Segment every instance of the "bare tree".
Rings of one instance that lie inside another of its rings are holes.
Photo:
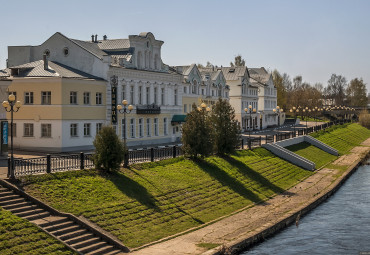
[[[239,53],[237,56],[235,56],[234,64],[233,62],[230,62],[230,64],[232,67],[236,66],[234,67],[241,66],[245,66],[245,61]]]

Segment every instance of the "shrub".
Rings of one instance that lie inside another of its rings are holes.
[[[123,144],[112,127],[104,126],[99,132],[96,136],[93,143],[95,147],[95,153],[93,159],[96,169],[101,169],[109,172],[110,171],[118,170],[124,158],[127,151]]]

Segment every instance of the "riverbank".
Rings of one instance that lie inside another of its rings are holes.
[[[265,202],[226,218],[206,227],[164,242],[159,243],[131,253],[137,255],[162,254],[201,254],[205,255],[220,254],[221,247],[225,250],[236,252],[244,250],[255,243],[261,241],[268,236],[273,234],[297,220],[299,225],[299,217],[303,215],[314,208],[337,190],[340,186],[350,175],[355,170],[362,160],[366,158],[370,151],[370,139],[368,139],[360,145],[355,147],[349,153],[338,158],[335,162],[320,170],[297,185],[283,193]],[[207,251],[205,247],[217,247]]]

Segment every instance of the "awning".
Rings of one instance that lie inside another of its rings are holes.
[[[180,123],[185,122],[186,116],[187,115],[173,115],[171,122],[172,123]]]

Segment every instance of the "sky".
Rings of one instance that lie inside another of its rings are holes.
[[[162,48],[162,60],[167,65],[187,65],[193,63],[200,63],[204,64],[208,61],[215,65],[229,66],[236,55],[241,54],[248,67],[264,67],[272,71],[276,69],[281,73],[286,73],[292,78],[301,74],[303,81],[313,84],[320,82],[325,86],[333,73],[346,77],[347,81],[356,78],[363,78],[370,93],[370,1],[364,0],[232,0],[142,1],[144,0],[126,1],[66,0],[62,1],[50,0],[20,0],[16,1],[0,0],[1,8],[0,22],[2,32],[0,38],[0,69],[6,68],[7,46],[30,45],[40,45],[56,32],[60,32],[70,38],[82,40],[90,40],[92,34],[97,34],[100,40],[104,34],[110,39],[124,38],[142,32],[152,32],[156,39],[164,41]]]

